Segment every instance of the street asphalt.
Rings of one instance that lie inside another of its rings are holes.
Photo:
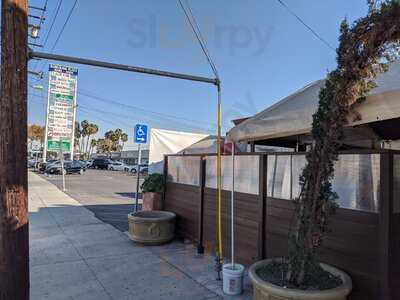
[[[137,177],[128,173],[120,171],[97,170],[89,169],[82,175],[72,174],[74,175],[66,175],[66,193],[79,202],[94,213],[96,217],[104,222],[112,225],[121,231],[128,231],[127,214],[135,210],[136,183]],[[54,184],[60,189],[62,189],[62,175],[53,175],[49,176],[41,175],[45,179]],[[141,194],[139,189],[139,204],[141,204]],[[140,185],[144,180],[140,179]]]

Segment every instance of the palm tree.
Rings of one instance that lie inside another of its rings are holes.
[[[89,125],[89,121],[87,120],[83,120],[81,123],[81,144],[82,152],[84,152],[85,148],[85,138],[88,134],[87,132]]]
[[[90,158],[93,150],[94,148],[94,147],[98,146],[98,142],[97,140],[93,138],[90,143],[89,153],[88,158]]]
[[[80,123],[76,121],[75,124],[75,134],[74,144],[75,150],[77,145],[78,147],[78,148],[80,155],[82,151],[81,146],[80,139],[81,141],[82,131],[80,127]]]
[[[121,139],[122,143],[121,151],[123,151],[124,145],[128,140],[128,135],[126,133],[122,133],[121,135]]]
[[[85,156],[88,156],[88,151],[90,136],[96,134],[98,131],[99,130],[97,125],[93,123],[89,123],[87,127],[86,128],[87,139],[86,143],[85,152]]]
[[[104,151],[104,140],[106,139],[101,138],[97,140],[97,153],[103,153]]]
[[[123,132],[122,129],[118,128],[114,131],[114,132],[118,138],[118,141],[121,136]]]

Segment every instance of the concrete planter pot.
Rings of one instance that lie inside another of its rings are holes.
[[[145,192],[143,195],[143,199],[142,210],[146,211],[153,210],[162,210],[162,197],[161,193],[151,192]]]
[[[345,273],[331,266],[320,263],[321,267],[332,274],[338,276],[342,279],[342,285],[339,286],[333,289],[317,291],[310,291],[294,289],[289,289],[278,286],[263,280],[256,274],[256,270],[267,265],[272,262],[278,259],[266,259],[253,264],[249,269],[249,276],[253,285],[253,299],[256,300],[346,300],[352,289],[352,282],[350,277]]]
[[[138,211],[128,215],[129,236],[133,241],[147,245],[157,245],[166,243],[170,241],[174,238],[175,224],[176,215],[174,213],[165,211]]]

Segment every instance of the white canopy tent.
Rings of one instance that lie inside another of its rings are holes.
[[[164,155],[171,154],[175,154],[196,143],[208,137],[210,135],[205,134],[186,132],[175,131],[160,129],[151,128],[150,133],[149,160],[149,173],[163,173],[163,163]]]
[[[258,141],[302,136],[305,137],[309,136],[312,124],[312,116],[318,106],[318,95],[320,90],[324,85],[324,80],[319,80],[312,83],[241,123],[230,130],[228,137],[235,141]],[[400,118],[400,62],[396,61],[390,67],[388,72],[379,75],[376,81],[378,86],[372,90],[370,94],[365,101],[355,106],[355,110],[361,116],[361,120],[355,121],[353,116],[349,116],[349,120],[347,127],[351,129],[347,138],[359,146],[366,146],[365,141],[377,137],[377,133],[369,126],[362,126],[362,125]]]

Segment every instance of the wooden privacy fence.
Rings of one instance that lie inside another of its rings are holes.
[[[350,299],[400,299],[400,152],[387,150],[375,151],[363,151],[341,152],[335,166],[335,177],[332,184],[339,197],[338,203],[340,207],[332,218],[329,232],[319,253],[320,260],[342,269],[352,276],[354,288]],[[236,260],[247,266],[260,259],[286,256],[289,229],[294,225],[294,200],[299,192],[299,176],[305,164],[305,153],[281,152],[279,153],[249,153],[237,155],[235,159],[235,252]],[[216,246],[216,155],[170,155],[165,157],[166,190],[164,196],[164,208],[177,214],[177,234],[196,243],[200,249],[204,247],[206,251],[215,252]],[[222,156],[222,215],[224,256],[230,258],[230,197],[232,168],[230,156]]]

